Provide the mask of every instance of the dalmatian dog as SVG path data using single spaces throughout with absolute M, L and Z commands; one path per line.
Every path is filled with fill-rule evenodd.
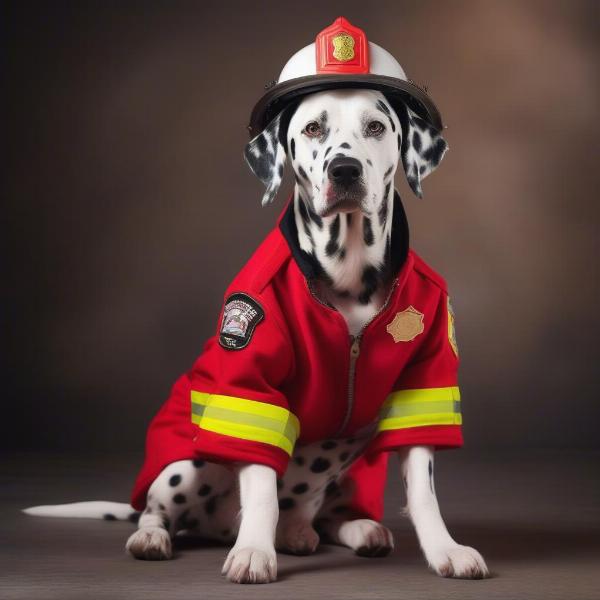
M 421 180 L 436 168 L 448 147 L 442 136 L 405 105 L 393 107 L 382 93 L 371 90 L 318 91 L 284 110 L 246 147 L 245 156 L 252 170 L 266 186 L 263 205 L 272 202 L 281 184 L 286 161 L 290 161 L 295 177 L 293 203 L 300 247 L 314 256 L 323 273 L 316 293 L 342 313 L 351 334 L 356 334 L 379 311 L 389 291 L 387 247 L 391 236 L 395 173 L 400 160 L 412 191 L 421 197 Z M 160 560 L 171 558 L 173 536 L 190 533 L 232 545 L 221 571 L 234 583 L 261 583 L 275 581 L 277 574 L 276 550 L 305 555 L 315 551 L 321 539 L 348 547 L 360 556 L 385 557 L 394 547 L 392 532 L 380 523 L 366 519 L 349 519 L 346 506 L 353 491 L 344 475 L 367 446 L 373 431 L 358 438 L 324 440 L 312 445 L 297 445 L 284 477 L 278 480 L 274 469 L 254 463 L 232 468 L 199 460 L 175 462 L 167 466 L 150 486 L 145 510 L 140 514 L 124 503 L 88 502 L 25 509 L 30 515 L 87 517 L 138 520 L 138 529 L 127 541 L 126 550 L 137 559 Z M 482 578 L 489 574 L 483 558 L 475 549 L 458 544 L 449 533 L 440 514 L 433 481 L 434 448 L 416 445 L 400 451 L 402 478 L 406 489 L 407 505 L 405 511 L 413 523 L 428 565 L 443 577 Z

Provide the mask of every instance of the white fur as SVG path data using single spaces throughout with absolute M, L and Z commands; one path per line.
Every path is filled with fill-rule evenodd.
M 475 579 L 488 576 L 489 572 L 485 562 L 481 555 L 473 548 L 459 545 L 449 534 L 440 512 L 433 483 L 433 475 L 429 475 L 429 464 L 433 466 L 434 452 L 431 447 L 414 446 L 400 452 L 402 474 L 405 479 L 407 488 L 407 511 L 416 530 L 420 545 L 431 568 L 440 576 Z
M 277 576 L 277 563 L 274 542 L 279 510 L 277 500 L 276 473 L 271 467 L 253 464 L 241 467 L 239 472 L 241 511 L 241 521 L 238 535 L 235 545 L 230 551 L 223 566 L 222 572 L 230 581 L 238 583 L 267 583 L 275 580 Z

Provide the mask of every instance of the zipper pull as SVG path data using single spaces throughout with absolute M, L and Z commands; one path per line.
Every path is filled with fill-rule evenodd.
M 350 356 L 354 359 L 358 358 L 360 351 L 360 336 L 356 336 L 353 340 L 350 351 Z

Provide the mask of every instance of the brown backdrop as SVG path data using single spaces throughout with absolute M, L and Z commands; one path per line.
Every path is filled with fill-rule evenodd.
M 473 448 L 525 446 L 598 446 L 598 367 L 598 120 L 597 1 L 420 1 L 344 2 L 194 2 L 28 2 L 4 10 L 4 71 L 9 102 L 3 240 L 7 356 L 2 395 L 5 400 L 3 444 L 20 449 L 141 449 L 146 424 L 178 374 L 188 368 L 213 329 L 225 286 L 273 224 L 281 205 L 260 210 L 261 187 L 241 160 L 249 111 L 267 81 L 275 78 L 286 59 L 341 13 L 399 58 L 411 78 L 428 85 L 444 116 L 450 150 L 439 170 L 424 183 L 425 200 L 413 198 L 400 172 L 396 179 L 411 222 L 413 247 L 448 279 L 457 316 L 467 441 Z

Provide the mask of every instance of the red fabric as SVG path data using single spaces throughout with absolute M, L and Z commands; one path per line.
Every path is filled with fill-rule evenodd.
M 201 458 L 224 462 L 255 462 L 272 466 L 281 476 L 290 457 L 282 450 L 269 444 L 247 441 L 207 431 L 191 423 L 190 390 L 243 398 L 276 405 L 288 409 L 299 419 L 301 430 L 298 443 L 310 443 L 334 437 L 350 436 L 373 425 L 388 394 L 397 389 L 455 386 L 458 361 L 448 341 L 447 316 L 447 296 L 444 281 L 411 251 L 398 276 L 398 282 L 387 307 L 364 330 L 355 372 L 354 403 L 348 424 L 343 432 L 337 432 L 347 411 L 350 341 L 346 324 L 340 313 L 323 305 L 313 297 L 279 227 L 272 231 L 228 288 L 224 298 L 235 292 L 245 292 L 264 308 L 265 317 L 257 326 L 247 347 L 238 351 L 221 347 L 216 336 L 210 339 L 190 372 L 177 381 L 169 398 L 152 421 L 148 430 L 145 461 L 132 492 L 132 504 L 139 509 L 143 508 L 148 487 L 166 465 L 177 460 Z M 352 468 L 350 474 L 357 486 L 353 506 L 357 512 L 376 519 L 381 517 L 386 459 L 380 454 L 408 444 L 425 444 L 444 448 L 462 445 L 461 426 L 420 427 L 380 433 L 369 446 L 368 455 Z M 423 314 L 424 331 L 409 342 L 395 342 L 386 327 L 397 314 L 411 306 Z

